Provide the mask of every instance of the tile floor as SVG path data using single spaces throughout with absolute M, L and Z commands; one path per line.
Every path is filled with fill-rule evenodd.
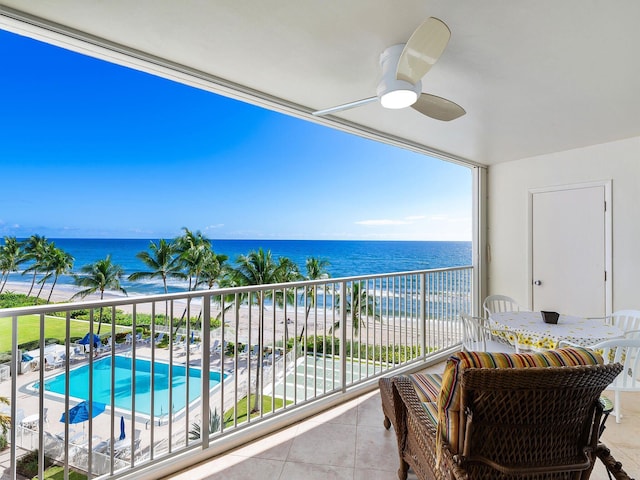
M 386 431 L 382 424 L 383 417 L 377 390 L 224 455 L 165 478 L 173 480 L 236 479 L 247 478 L 325 480 L 393 480 L 397 478 L 398 459 L 395 435 L 393 429 Z M 640 393 L 623 394 L 623 409 L 625 416 L 618 425 L 613 418 L 609 418 L 603 439 L 630 476 L 640 479 Z M 604 468 L 597 468 L 591 478 L 597 480 L 608 478 Z M 415 480 L 415 475 L 410 471 L 408 480 Z

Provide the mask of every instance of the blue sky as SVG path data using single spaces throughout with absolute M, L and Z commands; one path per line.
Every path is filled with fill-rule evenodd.
M 212 239 L 471 240 L 471 171 L 467 168 L 300 120 L 65 50 L 0 30 L 0 179 L 0 235 L 93 238 L 170 238 L 179 235 L 182 227 L 199 230 Z

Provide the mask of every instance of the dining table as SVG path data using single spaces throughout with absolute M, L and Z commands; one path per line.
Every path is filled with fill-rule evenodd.
M 564 314 L 560 314 L 556 324 L 544 322 L 540 311 L 510 311 L 492 313 L 489 318 L 491 328 L 499 330 L 498 334 L 510 343 L 524 349 L 554 349 L 558 347 L 560 342 L 564 341 L 581 346 L 587 347 L 602 341 L 624 336 L 624 331 L 613 325 L 606 323 L 603 319 L 587 318 Z

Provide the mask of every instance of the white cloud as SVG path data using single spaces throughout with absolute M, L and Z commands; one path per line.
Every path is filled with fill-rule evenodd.
M 213 224 L 215 225 L 210 225 L 205 227 L 204 230 L 207 231 L 217 229 L 224 227 L 224 224 Z
M 359 225 L 374 226 L 402 225 L 410 224 L 411 222 L 404 220 L 380 219 L 375 220 L 365 220 L 354 222 Z
M 405 220 L 411 221 L 420 220 L 427 218 L 426 216 L 422 215 L 415 215 L 413 216 L 409 216 L 405 217 Z

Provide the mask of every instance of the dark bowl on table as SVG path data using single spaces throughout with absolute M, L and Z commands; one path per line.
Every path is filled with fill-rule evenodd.
M 541 311 L 542 317 L 544 322 L 550 324 L 558 324 L 559 314 L 558 312 L 546 311 Z

